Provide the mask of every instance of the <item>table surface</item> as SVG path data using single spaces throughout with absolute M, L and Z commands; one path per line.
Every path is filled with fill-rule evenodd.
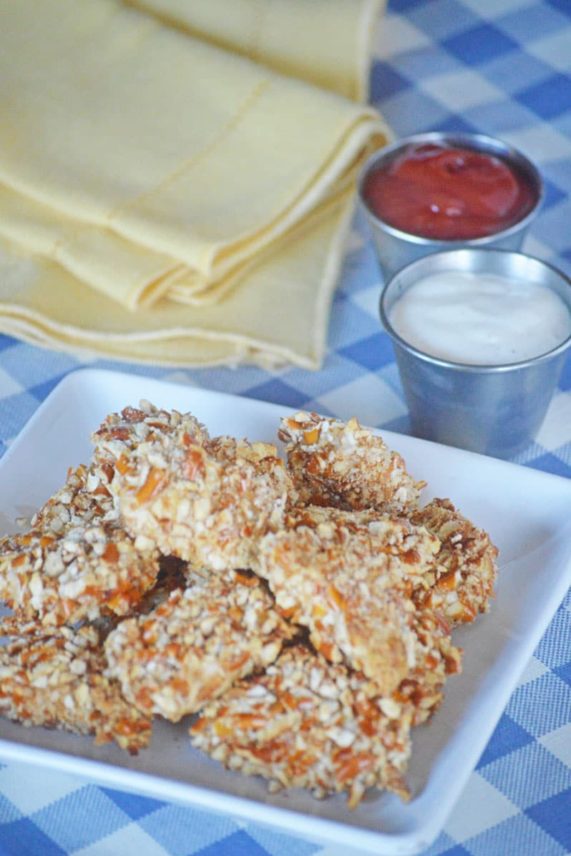
M 371 96 L 398 135 L 436 129 L 492 133 L 520 147 L 539 164 L 547 189 L 545 205 L 523 248 L 571 273 L 571 0 L 391 0 L 376 44 Z M 408 419 L 390 343 L 379 327 L 377 307 L 381 281 L 364 223 L 357 217 L 348 247 L 330 324 L 329 355 L 321 372 L 312 373 L 292 368 L 270 373 L 258 369 L 166 371 L 87 360 L 37 349 L 0 335 L 0 455 L 4 452 L 46 396 L 67 373 L 87 363 L 329 413 L 345 419 L 356 413 L 363 423 L 408 433 Z M 568 594 L 539 645 L 490 742 L 440 837 L 425 855 L 554 856 L 571 852 L 571 598 Z M 54 856 L 58 854 L 168 856 L 342 856 L 341 848 L 326 848 L 228 818 L 97 787 L 81 780 L 30 767 L 12 764 L 0 767 L 0 856 Z M 515 460 L 520 464 L 571 478 L 571 363 L 569 359 L 537 440 Z

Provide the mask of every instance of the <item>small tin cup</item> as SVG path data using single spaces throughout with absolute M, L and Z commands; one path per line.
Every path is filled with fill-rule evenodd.
M 432 132 L 406 137 L 375 152 L 364 165 L 359 180 L 359 199 L 368 221 L 377 251 L 380 266 L 386 281 L 399 270 L 416 259 L 431 253 L 454 249 L 460 246 L 474 248 L 486 247 L 513 250 L 518 250 L 521 246 L 526 233 L 541 207 L 544 195 L 543 181 L 539 172 L 532 162 L 518 150 L 501 140 L 481 134 Z M 371 173 L 402 155 L 408 148 L 426 144 L 440 145 L 444 147 L 457 147 L 495 156 L 501 159 L 529 185 L 535 198 L 535 204 L 523 218 L 511 226 L 488 236 L 467 240 L 438 240 L 419 236 L 396 228 L 379 218 L 367 203 L 364 190 Z
M 392 341 L 402 384 L 410 415 L 412 432 L 419 437 L 501 458 L 510 458 L 525 448 L 539 430 L 558 381 L 567 354 L 571 346 L 571 336 L 548 352 L 518 363 L 486 366 L 456 363 L 432 356 L 411 346 L 391 325 L 389 314 L 394 303 L 406 289 L 427 276 L 450 271 L 492 274 L 534 283 L 553 290 L 571 310 L 571 280 L 561 272 L 543 261 L 521 253 L 498 250 L 465 248 L 430 255 L 416 261 L 397 273 L 383 290 L 380 301 L 380 313 L 383 324 Z

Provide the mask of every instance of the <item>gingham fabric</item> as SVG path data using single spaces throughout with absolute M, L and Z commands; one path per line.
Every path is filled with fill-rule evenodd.
M 539 164 L 548 189 L 545 206 L 524 248 L 571 273 L 571 0 L 391 0 L 376 49 L 371 96 L 398 135 L 437 129 L 480 131 L 501 137 L 521 148 Z M 455 856 L 560 856 L 571 852 L 571 600 L 569 596 L 559 609 L 527 669 L 473 775 L 439 838 L 425 854 Z M 123 856 L 310 856 L 351 856 L 345 848 L 323 848 L 289 836 L 199 811 L 94 786 L 81 780 L 26 766 L 10 765 L 0 768 L 0 856 Z M 252 368 L 233 370 L 168 371 L 97 362 L 105 366 L 345 417 L 357 414 L 363 423 L 408 432 L 408 421 L 390 342 L 380 329 L 377 308 L 381 280 L 363 222 L 357 217 L 333 309 L 329 339 L 330 353 L 322 372 L 312 373 L 290 369 L 271 373 Z M 0 455 L 63 376 L 84 363 L 69 356 L 40 350 L 0 335 Z M 537 440 L 517 460 L 525 465 L 571 478 L 571 359 Z

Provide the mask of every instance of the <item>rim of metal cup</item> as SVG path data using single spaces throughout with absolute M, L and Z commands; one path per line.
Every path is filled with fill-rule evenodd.
M 430 254 L 414 261 L 397 272 L 383 288 L 380 298 L 380 315 L 385 330 L 392 339 L 408 352 L 427 363 L 465 373 L 482 374 L 504 373 L 522 369 L 545 362 L 563 352 L 571 346 L 571 334 L 558 345 L 546 352 L 519 362 L 495 364 L 476 364 L 455 362 L 431 355 L 413 346 L 395 330 L 389 319 L 385 304 L 389 290 L 399 279 L 411 274 L 415 269 L 433 265 L 438 259 L 445 258 L 452 262 L 447 270 L 464 272 L 487 273 L 483 270 L 471 271 L 453 264 L 455 260 L 468 255 L 491 258 L 495 255 L 501 255 L 505 257 L 517 257 L 532 261 L 554 273 L 561 283 L 571 289 L 571 278 L 555 266 L 534 256 L 516 251 L 493 248 L 480 248 L 464 247 L 453 250 L 445 250 Z M 424 275 L 420 274 L 414 281 L 420 280 Z
M 538 169 L 532 161 L 517 148 L 498 138 L 483 134 L 443 132 L 436 131 L 417 134 L 402 138 L 378 150 L 369 157 L 362 168 L 358 183 L 358 192 L 360 201 L 370 219 L 381 229 L 393 236 L 407 242 L 427 246 L 438 244 L 451 249 L 459 246 L 484 247 L 526 228 L 536 216 L 544 200 L 545 190 L 543 179 Z M 533 206 L 525 216 L 510 226 L 490 235 L 471 239 L 441 239 L 425 237 L 396 228 L 379 217 L 371 208 L 365 199 L 364 188 L 370 173 L 382 163 L 393 159 L 408 147 L 424 143 L 437 143 L 455 146 L 461 146 L 477 152 L 484 152 L 498 156 L 531 182 L 536 194 L 536 200 Z

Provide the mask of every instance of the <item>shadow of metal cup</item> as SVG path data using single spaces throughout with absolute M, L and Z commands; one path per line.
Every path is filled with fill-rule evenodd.
M 410 414 L 412 431 L 418 437 L 501 458 L 510 458 L 525 448 L 537 433 L 543 421 L 571 345 L 571 335 L 550 351 L 517 363 L 498 365 L 478 365 L 457 363 L 432 356 L 413 347 L 393 328 L 389 316 L 392 307 L 406 289 L 427 276 L 450 271 L 498 275 L 537 284 L 554 291 L 571 311 L 571 280 L 557 269 L 538 259 L 516 252 L 486 249 L 460 249 L 435 254 L 419 259 L 397 273 L 383 290 L 380 301 L 380 313 L 383 324 L 392 341 L 403 389 Z
M 375 152 L 363 166 L 358 184 L 360 205 L 365 214 L 377 253 L 378 260 L 386 281 L 398 271 L 413 261 L 431 253 L 464 247 L 518 250 L 521 246 L 524 238 L 542 205 L 544 194 L 542 177 L 533 163 L 520 151 L 499 139 L 480 134 L 429 132 L 404 138 Z M 457 147 L 496 157 L 504 161 L 530 187 L 535 200 L 532 208 L 517 222 L 488 236 L 473 239 L 439 240 L 407 232 L 392 226 L 378 216 L 372 209 L 367 200 L 366 188 L 369 177 L 375 170 L 387 166 L 411 148 L 423 145 L 436 145 L 444 147 Z

